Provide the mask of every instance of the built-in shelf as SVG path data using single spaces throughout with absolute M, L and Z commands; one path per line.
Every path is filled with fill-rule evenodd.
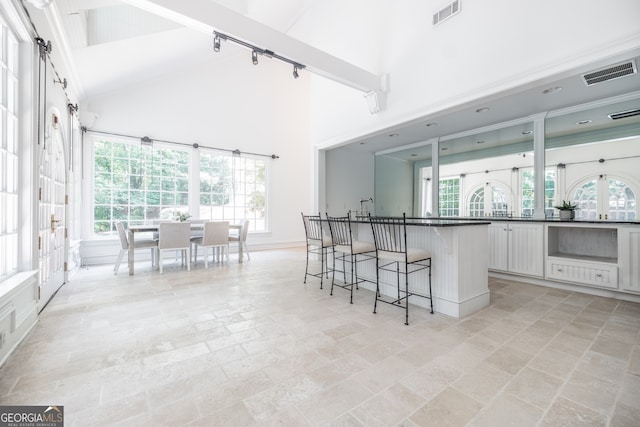
M 581 255 L 573 253 L 553 252 L 549 252 L 548 256 L 552 257 L 565 258 L 579 260 L 587 261 L 591 261 L 616 264 L 618 262 L 617 258 L 604 257 L 600 256 L 585 255 Z
M 566 226 L 548 226 L 548 256 L 590 261 L 610 263 L 618 263 L 618 237 L 616 228 L 591 227 L 585 226 L 578 227 Z

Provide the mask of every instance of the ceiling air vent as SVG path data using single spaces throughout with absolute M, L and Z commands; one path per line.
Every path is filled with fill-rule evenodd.
M 623 112 L 612 113 L 607 116 L 611 119 L 616 120 L 631 117 L 640 115 L 640 109 L 630 109 L 632 110 L 621 111 Z
M 583 75 L 584 82 L 588 86 L 618 78 L 637 73 L 635 61 L 629 61 L 592 72 Z
M 434 26 L 438 24 L 460 12 L 460 0 L 455 0 L 443 8 L 433 14 L 433 24 Z

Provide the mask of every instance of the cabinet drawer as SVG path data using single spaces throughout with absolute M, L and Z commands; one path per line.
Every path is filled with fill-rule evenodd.
M 613 289 L 618 289 L 618 276 L 617 265 L 608 265 L 600 263 L 583 262 L 563 259 L 553 259 L 549 258 L 547 261 L 547 268 L 546 275 L 548 279 L 564 281 Z

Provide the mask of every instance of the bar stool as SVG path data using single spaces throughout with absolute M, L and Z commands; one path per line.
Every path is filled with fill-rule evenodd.
M 434 313 L 431 286 L 431 254 L 424 249 L 407 247 L 406 216 L 403 212 L 402 218 L 380 217 L 369 217 L 373 233 L 376 250 L 376 292 L 373 312 L 376 313 L 378 301 L 405 308 L 405 325 L 408 325 L 409 301 L 409 296 L 419 296 L 430 300 L 431 315 Z M 397 298 L 390 301 L 381 297 L 380 290 L 380 270 L 397 273 Z M 409 290 L 409 275 L 427 269 L 429 294 L 426 295 Z M 400 286 L 400 274 L 404 275 L 404 289 Z M 401 264 L 405 267 L 400 268 Z
M 302 217 L 305 229 L 307 250 L 304 282 L 306 284 L 307 276 L 311 275 L 320 278 L 320 289 L 323 289 L 323 276 L 329 277 L 328 258 L 328 250 L 333 248 L 331 239 L 323 230 L 323 222 L 320 214 L 316 215 L 305 215 L 302 212 Z M 321 261 L 321 269 L 320 273 L 308 273 L 309 261 L 309 254 L 319 254 Z
M 353 240 L 351 224 L 350 211 L 346 217 L 330 217 L 327 213 L 326 215 L 329 226 L 333 248 L 333 263 L 332 282 L 330 295 L 333 295 L 333 287 L 337 286 L 350 291 L 350 303 L 353 304 L 353 291 L 354 285 L 358 290 L 358 284 L 367 280 L 358 277 L 357 268 L 357 263 L 375 258 L 375 253 L 376 249 L 374 244 L 367 242 Z M 335 283 L 335 271 L 342 272 L 344 277 L 343 284 Z M 347 275 L 346 262 L 349 262 L 350 268 L 350 272 L 349 281 L 347 281 Z M 338 270 L 336 261 L 342 261 L 342 270 Z M 361 256 L 359 260 L 358 255 Z

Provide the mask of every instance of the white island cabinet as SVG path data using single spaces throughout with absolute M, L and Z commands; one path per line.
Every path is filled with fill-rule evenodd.
M 538 223 L 498 221 L 489 224 L 489 269 L 541 278 L 543 274 L 544 257 L 543 244 L 544 240 L 543 225 Z
M 618 253 L 620 269 L 620 285 L 622 290 L 630 292 L 640 293 L 640 227 L 620 227 L 618 239 L 619 245 Z
M 488 284 L 488 222 L 420 219 L 408 220 L 407 239 L 409 246 L 425 249 L 432 254 L 432 284 L 434 311 L 458 318 L 467 316 L 489 305 L 490 299 Z M 360 284 L 360 286 L 375 291 L 375 259 L 358 264 L 358 274 L 373 282 Z M 428 295 L 428 279 L 426 269 L 410 275 L 410 289 Z M 382 272 L 381 277 L 381 293 L 392 297 L 397 294 L 396 274 Z M 357 240 L 374 242 L 370 223 L 364 221 L 357 224 Z M 429 300 L 422 298 L 412 298 L 410 303 L 425 307 L 429 307 Z

